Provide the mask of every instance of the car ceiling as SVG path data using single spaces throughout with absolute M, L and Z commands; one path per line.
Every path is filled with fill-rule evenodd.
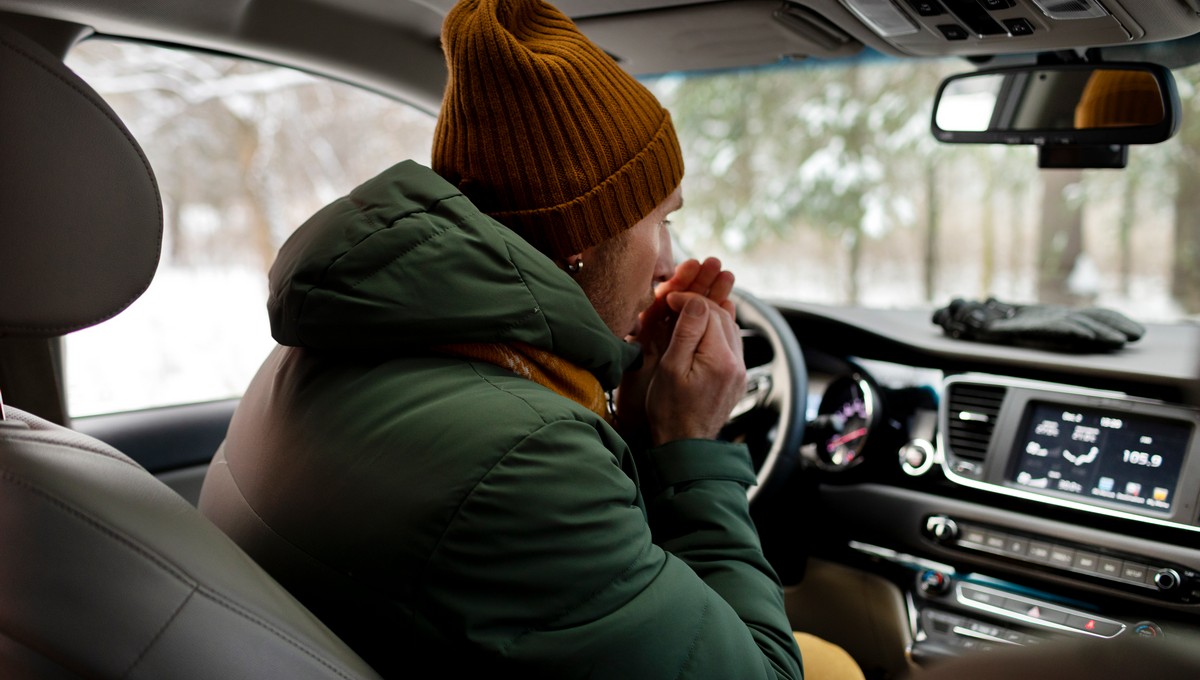
M 702 2 L 693 0 L 559 0 L 553 3 L 574 19 L 583 31 L 634 74 L 737 68 L 807 58 L 850 57 L 866 48 L 893 56 L 1027 54 L 1068 48 L 1160 42 L 1200 33 L 1200 0 L 1105 0 L 1106 17 L 1089 19 L 1054 19 L 1027 0 L 991 13 L 999 21 L 1025 19 L 1033 29 L 1031 35 L 969 35 L 967 39 L 947 40 L 937 27 L 955 19 L 951 15 L 921 16 L 912 0 L 733 0 Z M 0 0 L 0 10 L 82 24 L 101 34 L 185 45 L 253 57 L 344 79 L 409 101 L 430 111 L 437 109 L 446 76 L 438 39 L 442 18 L 456 0 Z M 849 8 L 882 6 L 911 25 L 903 35 L 882 37 Z M 1060 0 L 1035 0 L 1049 6 L 1090 4 Z

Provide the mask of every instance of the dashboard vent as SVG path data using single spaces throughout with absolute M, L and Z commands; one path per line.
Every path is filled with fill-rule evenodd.
M 985 458 L 1006 389 L 1000 386 L 958 382 L 950 385 L 947 400 L 947 448 L 957 457 L 981 462 Z

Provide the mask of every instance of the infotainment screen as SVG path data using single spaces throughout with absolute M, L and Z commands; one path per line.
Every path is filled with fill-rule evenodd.
M 1025 431 L 1017 441 L 1016 464 L 1009 478 L 1021 487 L 1075 495 L 1091 500 L 1104 500 L 1155 511 L 1170 512 L 1191 429 L 1189 423 L 1054 404 L 1033 402 L 1027 412 Z

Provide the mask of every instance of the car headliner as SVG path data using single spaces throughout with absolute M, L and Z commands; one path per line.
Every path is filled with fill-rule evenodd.
M 454 0 L 0 0 L 0 10 L 80 24 L 92 28 L 96 33 L 226 52 L 291 66 L 352 82 L 408 101 L 429 111 L 436 111 L 447 76 L 438 38 L 442 20 Z M 553 3 L 578 22 L 582 30 L 636 75 L 656 73 L 742 67 L 774 63 L 782 59 L 846 57 L 867 48 L 891 56 L 930 56 L 939 54 L 1032 53 L 1067 47 L 1092 47 L 1080 33 L 1065 27 L 1009 41 L 978 43 L 940 41 L 916 51 L 885 42 L 869 30 L 838 0 L 736 0 L 721 2 L 689 0 L 559 0 Z M 1108 9 L 1122 13 L 1135 36 L 1123 44 L 1162 42 L 1200 32 L 1200 16 L 1194 0 L 1108 0 Z M 803 26 L 786 28 L 774 15 L 782 8 Z

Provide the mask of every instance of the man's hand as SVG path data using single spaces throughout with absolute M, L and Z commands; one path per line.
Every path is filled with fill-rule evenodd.
M 726 422 L 733 407 L 744 393 L 746 372 L 739 329 L 732 315 L 725 307 L 696 293 L 676 292 L 667 296 L 668 307 L 679 312 L 669 346 L 660 358 L 647 392 L 647 414 L 652 444 L 657 445 L 681 439 L 696 438 L 714 438 Z
M 617 414 L 624 438 L 631 440 L 652 439 L 655 445 L 676 439 L 715 436 L 744 390 L 745 368 L 742 358 L 742 343 L 734 316 L 736 312 L 730 297 L 733 286 L 733 273 L 721 269 L 720 259 L 709 258 L 702 264 L 696 260 L 687 260 L 677 266 L 674 275 L 656 289 L 654 302 L 641 315 L 637 336 L 630 339 L 642 345 L 643 357 L 642 367 L 626 374 L 617 393 Z M 689 300 L 700 300 L 702 307 L 693 307 L 679 341 L 686 343 L 675 348 L 681 318 Z M 669 374 L 655 385 L 661 363 L 670 350 L 672 358 Z M 736 384 L 726 408 L 721 385 L 728 381 Z M 656 407 L 648 399 L 671 399 L 671 409 Z M 690 412 L 673 424 L 657 420 L 677 420 L 679 409 Z M 704 415 L 710 409 L 721 413 Z

